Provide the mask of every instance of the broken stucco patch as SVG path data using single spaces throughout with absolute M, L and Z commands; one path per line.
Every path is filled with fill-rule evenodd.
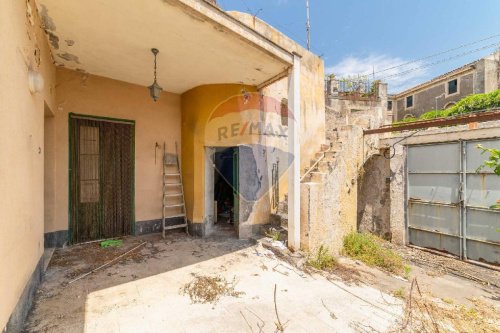
M 40 17 L 41 15 L 42 27 L 46 30 L 56 31 L 56 27 L 53 21 L 48 14 L 48 11 L 46 7 L 42 4 L 39 9 Z
M 59 37 L 50 31 L 46 31 L 47 35 L 48 35 L 49 41 L 53 48 L 57 50 L 58 48 L 59 50 Z
M 73 41 L 75 40 L 68 39 L 66 40 L 65 41 L 68 47 L 69 46 L 73 46 L 75 42 Z
M 72 61 L 78 63 L 76 64 L 80 64 L 78 56 L 71 54 L 67 52 L 63 53 L 58 53 L 57 56 L 67 61 Z

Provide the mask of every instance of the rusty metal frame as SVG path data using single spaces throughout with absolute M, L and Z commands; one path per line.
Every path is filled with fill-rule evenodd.
M 362 134 L 367 135 L 391 132 L 397 132 L 407 130 L 423 129 L 425 128 L 447 126 L 465 124 L 476 122 L 483 122 L 496 120 L 500 120 L 500 109 L 494 109 L 496 110 L 473 113 L 453 118 L 440 118 L 429 120 L 424 120 L 400 124 L 394 124 L 380 127 L 380 128 L 364 130 Z

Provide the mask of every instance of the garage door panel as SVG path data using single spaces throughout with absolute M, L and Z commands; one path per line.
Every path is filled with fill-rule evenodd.
M 458 206 L 449 206 L 433 204 L 429 204 L 410 202 L 409 205 L 409 226 L 429 231 L 433 231 L 457 236 L 460 235 L 460 210 Z
M 482 150 L 478 149 L 477 146 L 479 144 L 486 148 L 500 149 L 500 140 L 496 139 L 497 140 L 493 140 L 471 141 L 466 143 L 467 168 L 466 169 L 467 172 L 476 172 L 477 168 L 482 165 L 484 161 L 488 159 L 488 154 L 481 154 Z M 484 172 L 493 172 L 487 169 L 483 169 Z
M 483 262 L 487 262 L 487 263 L 499 265 L 500 263 L 500 246 L 493 244 L 479 242 L 472 240 L 467 240 L 466 244 L 467 246 L 467 258 L 473 260 Z
M 447 252 L 468 259 L 496 264 L 500 264 L 500 211 L 491 207 L 500 204 L 500 177 L 494 174 L 492 169 L 485 167 L 478 173 L 478 169 L 489 157 L 489 153 L 481 154 L 482 150 L 478 149 L 478 143 L 486 148 L 500 149 L 500 139 L 479 140 L 414 146 L 408 146 L 407 167 L 407 221 L 409 242 L 415 245 Z
M 468 174 L 466 178 L 467 178 L 466 193 L 466 205 L 472 206 L 489 208 L 491 206 L 497 204 L 497 201 L 500 201 L 500 177 L 494 174 Z
M 409 184 L 409 196 L 410 200 L 419 200 L 443 203 L 459 203 L 459 191 L 457 186 L 460 182 L 460 174 L 410 174 L 408 182 Z
M 472 209 L 468 208 L 466 214 L 466 224 L 467 238 L 472 238 L 477 240 L 481 240 L 491 242 L 497 242 L 500 246 L 500 232 L 496 231 L 500 229 L 500 211 L 486 210 L 482 210 Z
M 452 143 L 450 144 L 428 145 L 408 147 L 408 171 L 411 173 L 417 172 L 422 173 L 427 172 L 444 173 L 448 172 L 455 173 L 459 172 L 461 167 L 460 156 L 460 143 Z
M 409 240 L 410 244 L 422 247 L 429 248 L 450 253 L 457 256 L 460 256 L 460 239 L 456 237 L 419 230 L 411 229 L 409 231 Z

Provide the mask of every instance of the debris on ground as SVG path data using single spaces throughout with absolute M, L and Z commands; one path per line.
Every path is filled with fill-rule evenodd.
M 223 276 L 209 276 L 195 275 L 193 280 L 182 287 L 181 292 L 182 295 L 188 295 L 193 303 L 211 303 L 216 304 L 223 296 L 238 297 L 245 294 L 244 292 L 236 291 L 235 289 L 236 281 L 234 277 L 229 283 Z
M 140 244 L 129 250 L 124 253 L 123 253 L 109 261 L 89 271 L 88 272 L 77 277 L 68 282 L 68 284 L 71 284 L 89 275 L 94 273 L 99 270 L 104 268 L 114 263 L 141 247 L 147 243 L 145 241 Z
M 425 250 L 387 242 L 383 242 L 382 246 L 391 250 L 402 256 L 404 260 L 417 266 L 427 268 L 429 276 L 441 276 L 447 274 L 453 275 L 486 285 L 490 285 L 500 288 L 500 271 L 488 268 L 462 261 L 457 258 L 447 256 L 433 253 Z
M 478 299 L 470 299 L 473 305 L 471 308 L 460 304 L 454 304 L 452 300 L 443 300 L 435 298 L 428 294 L 423 293 L 419 287 L 417 279 L 413 279 L 409 293 L 405 295 L 406 301 L 404 318 L 392 332 L 410 333 L 411 332 L 427 332 L 431 333 L 448 332 L 482 333 L 499 332 L 500 322 L 500 305 L 493 306 Z
M 119 239 L 110 239 L 100 242 L 100 244 L 101 248 L 116 247 L 121 247 L 123 244 L 123 240 Z

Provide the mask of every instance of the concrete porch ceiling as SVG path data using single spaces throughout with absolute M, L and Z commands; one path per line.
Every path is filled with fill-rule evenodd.
M 56 64 L 68 68 L 144 86 L 149 86 L 153 81 L 153 56 L 150 50 L 153 46 L 161 51 L 158 56 L 158 82 L 167 92 L 182 93 L 198 85 L 220 83 L 240 83 L 252 85 L 258 85 L 282 73 L 292 64 L 293 55 L 257 33 L 216 7 L 201 0 L 150 0 L 146 1 L 128 0 L 94 0 L 78 1 L 56 0 L 37 0 L 38 6 Z

